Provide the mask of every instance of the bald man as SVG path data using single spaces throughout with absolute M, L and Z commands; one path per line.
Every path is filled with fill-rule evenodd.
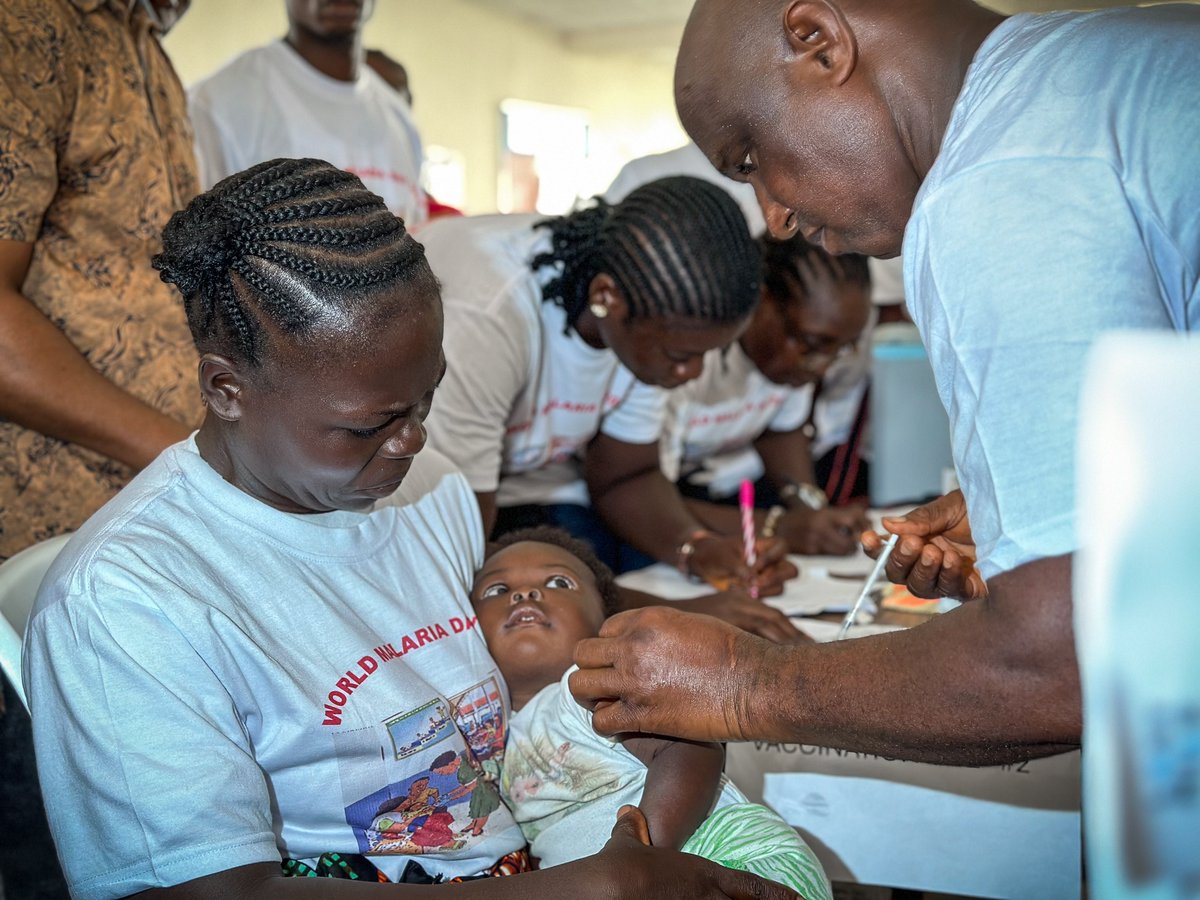
M 1072 632 L 1071 565 L 1078 542 L 1074 497 L 1076 403 L 1087 350 L 1101 333 L 1119 328 L 1190 330 L 1200 317 L 1200 112 L 1200 6 L 1004 17 L 962 0 L 699 0 L 685 31 L 676 72 L 676 99 L 685 128 L 719 171 L 754 186 L 770 230 L 779 237 L 799 233 L 830 251 L 893 256 L 904 246 L 906 292 L 950 416 L 956 464 L 963 490 L 893 529 L 910 533 L 888 574 L 979 598 L 910 632 L 817 646 L 775 646 L 720 624 L 658 608 L 611 618 L 597 639 L 580 643 L 572 688 L 582 702 L 601 702 L 593 721 L 601 732 L 645 731 L 691 738 L 801 741 L 943 763 L 987 765 L 1077 747 L 1081 730 L 1080 689 Z M 963 568 L 977 554 L 978 570 L 967 583 Z

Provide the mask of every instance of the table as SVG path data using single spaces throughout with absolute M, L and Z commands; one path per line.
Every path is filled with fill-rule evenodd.
M 1080 758 L 1078 752 L 1007 766 L 976 768 L 938 766 L 802 744 L 753 742 L 728 745 L 726 772 L 750 799 L 771 805 L 808 840 L 833 880 L 983 897 L 1059 900 L 1081 896 L 1082 862 L 1080 827 Z M 862 553 L 850 558 L 796 557 L 802 573 L 782 599 L 768 601 L 793 615 L 798 625 L 819 641 L 835 638 L 842 615 L 859 591 L 872 562 Z M 619 577 L 620 584 L 677 600 L 711 590 L 688 581 L 669 566 L 655 566 Z M 851 628 L 851 639 L 916 626 L 928 616 L 884 610 L 869 624 Z M 816 616 L 798 618 L 800 610 L 811 610 Z M 861 573 L 856 580 L 835 576 Z

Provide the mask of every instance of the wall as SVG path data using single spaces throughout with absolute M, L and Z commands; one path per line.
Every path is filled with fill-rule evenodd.
M 495 210 L 500 131 L 499 102 L 507 97 L 584 108 L 591 114 L 593 166 L 582 185 L 584 193 L 604 189 L 624 160 L 679 145 L 686 139 L 678 124 L 671 99 L 672 66 L 631 57 L 591 56 L 569 52 L 552 33 L 459 0 L 380 0 L 366 31 L 366 46 L 380 48 L 406 64 L 414 94 L 414 113 L 424 141 L 460 151 L 466 158 L 468 211 L 483 212 Z M 203 77 L 235 54 L 285 34 L 284 0 L 198 0 L 165 42 L 185 85 Z
M 415 95 L 414 114 L 426 144 L 441 144 L 464 154 L 467 174 L 466 206 L 469 213 L 495 210 L 500 134 L 499 102 L 508 97 L 587 109 L 591 117 L 592 162 L 579 187 L 584 195 L 604 189 L 624 160 L 677 146 L 686 140 L 673 109 L 671 54 L 589 55 L 569 51 L 554 33 L 461 0 L 377 0 L 376 11 L 366 28 L 366 46 L 380 48 L 406 64 Z M 194 0 L 193 6 L 165 43 L 185 84 L 204 76 L 235 54 L 285 34 L 284 0 Z M 1005 12 L 1059 8 L 1072 4 L 1063 0 L 988 0 L 988 5 Z M 1092 7 L 1122 5 L 1122 0 L 1083 0 L 1075 5 Z

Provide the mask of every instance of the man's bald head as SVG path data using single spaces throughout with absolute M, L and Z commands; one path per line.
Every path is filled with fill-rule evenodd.
M 686 26 L 676 68 L 676 101 L 684 128 L 721 172 L 754 185 L 771 231 L 779 237 L 799 232 L 830 250 L 888 256 L 898 254 L 903 231 L 920 182 L 932 163 L 966 67 L 978 44 L 1001 19 L 964 0 L 698 0 Z

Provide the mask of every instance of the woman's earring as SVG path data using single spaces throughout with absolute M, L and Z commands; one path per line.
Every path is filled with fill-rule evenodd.
M 593 316 L 600 319 L 606 318 L 608 316 L 609 312 L 608 308 L 602 303 L 590 303 L 589 309 Z

